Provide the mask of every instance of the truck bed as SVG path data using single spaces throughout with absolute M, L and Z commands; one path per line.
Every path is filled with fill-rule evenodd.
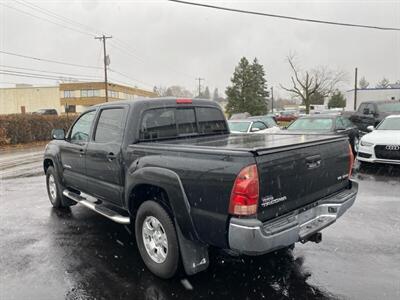
M 273 152 L 310 146 L 312 146 L 334 142 L 340 140 L 346 140 L 348 137 L 329 135 L 314 135 L 283 133 L 275 133 L 273 134 L 237 134 L 217 135 L 205 137 L 196 137 L 176 139 L 171 139 L 162 141 L 141 143 L 139 143 L 147 146 L 160 147 L 165 148 L 165 145 L 168 145 L 168 149 L 182 151 L 186 149 L 189 151 L 194 149 L 198 150 L 202 149 L 207 150 L 219 150 L 231 152 L 233 151 L 242 152 L 250 152 L 257 155 L 261 155 Z

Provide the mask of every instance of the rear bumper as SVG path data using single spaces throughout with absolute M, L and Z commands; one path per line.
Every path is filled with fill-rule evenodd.
M 294 243 L 302 240 L 306 240 L 310 236 L 335 222 L 338 218 L 344 214 L 346 210 L 352 206 L 356 198 L 358 187 L 357 182 L 352 182 L 352 188 L 340 192 L 332 196 L 318 200 L 317 205 L 305 210 L 301 208 L 287 215 L 263 223 L 256 219 L 247 219 L 231 218 L 229 226 L 229 243 L 230 249 L 249 255 L 259 255 L 289 246 Z

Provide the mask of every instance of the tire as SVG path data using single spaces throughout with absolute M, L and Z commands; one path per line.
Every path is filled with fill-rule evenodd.
M 77 203 L 74 202 L 74 201 L 67 198 L 62 195 L 63 187 L 60 182 L 57 174 L 54 168 L 55 167 L 49 166 L 46 172 L 46 183 L 47 191 L 50 202 L 54 208 L 63 208 L 71 206 Z
M 135 227 L 135 233 L 137 245 L 142 258 L 145 264 L 150 271 L 157 276 L 166 279 L 173 277 L 177 272 L 179 264 L 179 260 L 180 256 L 178 242 L 176 231 L 171 217 L 163 207 L 155 201 L 149 200 L 141 204 L 136 214 Z

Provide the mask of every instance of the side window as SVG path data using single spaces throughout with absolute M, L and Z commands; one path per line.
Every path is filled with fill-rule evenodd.
M 96 111 L 91 111 L 86 113 L 81 116 L 80 117 L 74 125 L 71 130 L 70 137 L 70 141 L 73 142 L 87 142 L 89 139 L 90 130 Z
M 342 117 L 343 122 L 346 128 L 354 127 L 353 123 L 347 118 L 346 117 Z
M 374 104 L 368 104 L 367 106 L 369 110 L 369 114 L 375 114 L 375 109 Z
M 252 130 L 255 128 L 258 128 L 259 130 L 263 130 L 267 128 L 265 124 L 261 122 L 254 122 L 252 125 L 251 131 Z
M 228 130 L 224 116 L 220 110 L 216 108 L 202 107 L 197 107 L 196 110 L 197 119 L 199 124 L 199 133 L 202 134 L 218 133 L 219 132 L 226 133 Z
M 197 127 L 195 116 L 195 113 L 193 108 L 188 108 L 190 109 L 177 109 L 176 112 L 176 121 L 178 125 L 178 134 L 181 135 L 186 135 L 196 133 L 198 132 Z
M 346 127 L 341 117 L 337 117 L 336 120 L 336 129 L 346 129 Z
M 140 140 L 151 140 L 155 139 L 173 137 L 177 135 L 177 128 L 175 118 L 175 108 L 161 108 L 157 109 L 152 109 L 145 112 L 142 119 L 140 127 Z
M 366 104 L 360 104 L 358 111 L 360 113 L 364 114 L 364 111 L 366 107 Z
M 110 109 L 106 109 L 102 110 L 96 128 L 94 140 L 99 143 L 106 143 L 110 142 L 121 143 L 124 129 L 123 126 L 125 118 L 124 115 L 124 108 L 112 108 Z

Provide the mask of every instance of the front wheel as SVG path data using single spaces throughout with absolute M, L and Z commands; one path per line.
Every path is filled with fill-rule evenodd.
M 55 167 L 50 166 L 46 171 L 46 185 L 49 199 L 53 207 L 58 208 L 63 208 L 68 207 L 75 204 L 75 202 L 69 199 L 68 199 L 62 195 L 63 188 L 58 178 L 58 176 L 54 168 Z
M 137 245 L 142 258 L 145 264 L 150 271 L 161 278 L 170 278 L 174 276 L 178 270 L 179 260 L 179 251 L 177 235 L 175 229 L 172 219 L 166 210 L 157 202 L 150 200 L 144 202 L 139 208 L 136 216 L 135 227 L 135 233 Z

